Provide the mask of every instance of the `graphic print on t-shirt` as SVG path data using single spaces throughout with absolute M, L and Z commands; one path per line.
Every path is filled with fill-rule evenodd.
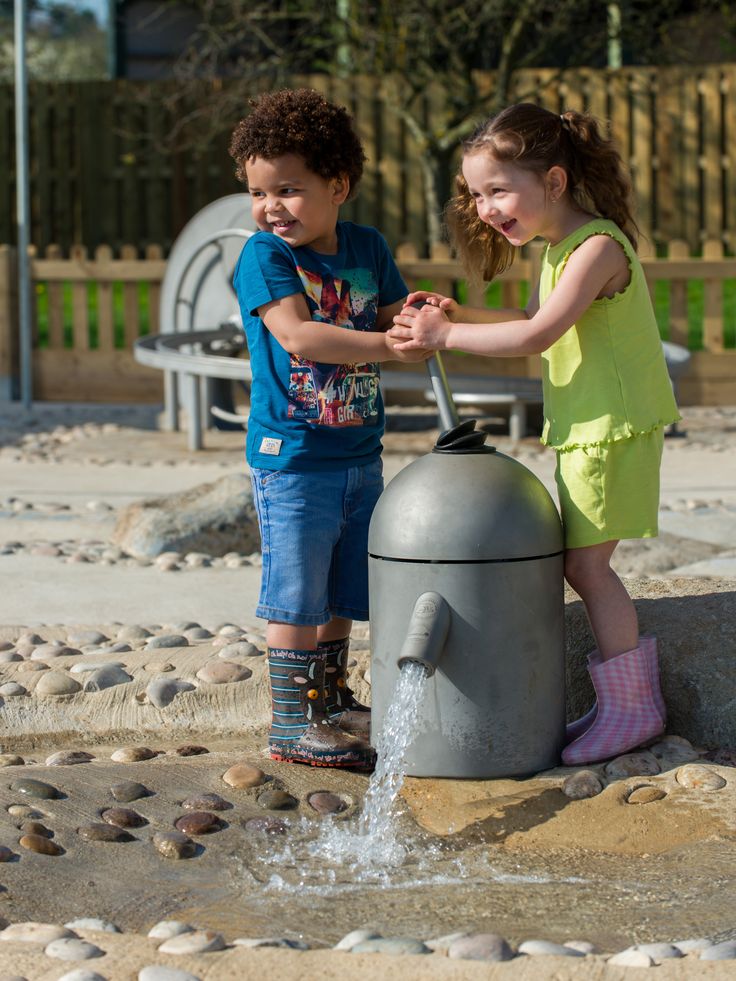
M 291 355 L 288 397 L 288 417 L 328 426 L 359 426 L 373 421 L 378 415 L 379 376 L 377 364 L 371 363 L 327 365 Z M 331 324 L 354 330 L 369 330 L 375 326 L 378 306 L 378 292 L 373 273 L 367 269 L 350 270 L 349 278 L 318 274 L 298 266 L 297 271 L 304 288 L 313 321 Z

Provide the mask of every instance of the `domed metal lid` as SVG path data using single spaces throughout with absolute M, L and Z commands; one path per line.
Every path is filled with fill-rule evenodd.
M 420 562 L 462 562 L 527 560 L 559 553 L 563 547 L 562 527 L 557 509 L 545 487 L 533 473 L 516 460 L 483 445 L 486 435 L 475 430 L 473 420 L 441 435 L 432 452 L 411 463 L 390 482 L 378 502 L 371 521 L 368 546 L 370 555 L 378 558 Z

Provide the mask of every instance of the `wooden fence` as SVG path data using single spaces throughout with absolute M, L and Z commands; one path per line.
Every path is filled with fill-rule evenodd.
M 121 245 L 132 241 L 140 250 L 150 243 L 161 244 L 166 252 L 186 220 L 217 197 L 240 190 L 227 151 L 228 133 L 214 140 L 203 137 L 187 152 L 166 153 L 160 148 L 177 121 L 168 114 L 164 97 L 172 82 L 142 83 L 121 80 L 108 82 L 33 84 L 30 94 L 30 145 L 32 165 L 32 240 L 41 250 L 54 241 L 67 249 L 74 243 Z M 681 238 L 695 254 L 705 240 L 721 240 L 732 253 L 736 246 L 736 64 L 702 67 L 625 68 L 618 70 L 521 70 L 513 75 L 511 99 L 536 101 L 556 111 L 568 108 L 588 110 L 607 120 L 633 172 L 643 229 L 658 243 Z M 324 75 L 294 80 L 312 86 L 352 109 L 368 158 L 360 195 L 346 209 L 346 217 L 381 228 L 392 247 L 409 240 L 424 254 L 427 231 L 418 151 L 411 134 L 381 99 L 376 78 L 333 79 Z M 15 176 L 12 87 L 0 84 L 0 242 L 14 241 L 13 202 Z M 440 90 L 425 93 L 424 116 L 441 121 L 444 93 Z M 492 74 L 481 82 L 493 93 Z
M 162 400 L 161 373 L 138 365 L 132 356 L 132 342 L 142 334 L 159 332 L 159 290 L 166 266 L 161 247 L 150 247 L 143 259 L 129 246 L 116 259 L 108 246 L 98 246 L 92 258 L 80 247 L 64 259 L 55 246 L 32 258 L 31 268 L 34 290 L 34 398 L 41 400 L 153 402 Z M 669 341 L 694 348 L 689 372 L 679 384 L 678 394 L 683 404 L 736 404 L 736 262 L 724 256 L 723 243 L 714 239 L 704 244 L 702 258 L 693 258 L 682 240 L 669 243 L 666 258 L 643 252 L 642 262 L 663 330 Z M 410 286 L 430 285 L 442 293 L 459 294 L 471 305 L 524 306 L 531 284 L 537 281 L 541 247 L 534 243 L 490 288 L 468 286 L 461 268 L 444 246 L 436 249 L 431 259 L 420 258 L 414 244 L 403 244 L 395 251 L 399 267 Z M 17 376 L 18 337 L 14 249 L 0 245 L 0 381 Z M 453 372 L 538 377 L 539 358 L 484 359 L 452 354 L 460 361 L 448 366 Z

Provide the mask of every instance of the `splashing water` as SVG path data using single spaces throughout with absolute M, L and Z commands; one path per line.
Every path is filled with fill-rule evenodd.
M 393 820 L 393 806 L 404 780 L 404 758 L 408 747 L 417 734 L 421 706 L 426 694 L 428 675 L 423 665 L 408 661 L 402 667 L 393 699 L 385 715 L 379 740 L 376 746 L 377 764 L 364 799 L 362 814 L 357 822 L 357 827 L 333 822 L 325 822 L 321 833 L 311 849 L 313 855 L 335 863 L 349 863 L 357 872 L 377 867 L 398 866 L 406 859 L 407 848 L 397 840 Z

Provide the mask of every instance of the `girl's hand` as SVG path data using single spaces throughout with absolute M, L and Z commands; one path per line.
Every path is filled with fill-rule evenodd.
M 454 316 L 460 305 L 452 298 L 431 291 L 419 290 L 409 294 L 405 303 L 405 307 L 423 301 L 430 305 L 436 306 L 443 310 L 451 321 L 454 321 Z
M 439 350 L 444 349 L 451 324 L 443 309 L 429 302 L 420 309 L 405 307 L 394 319 L 394 325 L 388 332 L 389 339 L 396 340 L 395 351 L 408 351 L 424 349 Z
M 405 363 L 415 363 L 424 361 L 433 355 L 433 351 L 428 349 L 420 348 L 405 350 L 401 349 L 396 340 L 388 331 L 385 336 L 387 346 L 390 350 L 392 359 Z

